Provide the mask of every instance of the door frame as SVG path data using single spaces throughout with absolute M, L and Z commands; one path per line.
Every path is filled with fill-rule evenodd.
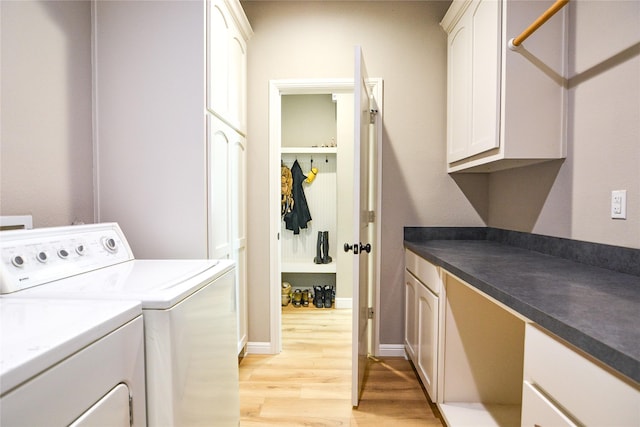
M 354 79 L 285 79 L 285 80 L 269 80 L 269 191 L 270 201 L 269 210 L 270 222 L 269 255 L 270 275 L 269 279 L 270 293 L 270 354 L 277 354 L 282 351 L 281 280 L 281 256 L 279 239 L 281 230 L 280 199 L 281 185 L 280 179 L 281 119 L 281 95 L 297 95 L 344 93 L 354 93 Z M 380 254 L 381 218 L 382 152 L 382 105 L 383 87 L 381 78 L 370 78 L 369 84 L 376 101 L 378 112 L 375 126 L 377 137 L 377 152 L 375 170 L 378 178 L 375 190 L 376 202 L 375 235 L 376 246 L 375 255 L 375 273 L 373 307 L 374 313 L 372 328 L 374 355 L 379 355 L 379 333 Z

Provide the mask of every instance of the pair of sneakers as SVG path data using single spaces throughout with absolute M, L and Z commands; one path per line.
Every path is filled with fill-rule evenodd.
M 311 294 L 310 290 L 306 289 L 304 290 L 296 289 L 292 294 L 292 303 L 294 307 L 308 307 Z
M 331 308 L 333 303 L 334 295 L 334 290 L 332 286 L 327 285 L 323 287 L 321 286 L 314 286 L 314 293 L 313 304 L 318 308 Z

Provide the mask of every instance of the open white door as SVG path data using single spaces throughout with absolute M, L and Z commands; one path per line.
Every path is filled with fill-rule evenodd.
M 353 309 L 352 376 L 352 403 L 354 407 L 358 406 L 363 385 L 364 376 L 367 365 L 367 355 L 369 347 L 368 318 L 369 293 L 368 284 L 368 275 L 371 247 L 369 243 L 369 168 L 370 144 L 369 131 L 371 110 L 370 103 L 371 96 L 367 83 L 368 78 L 360 46 L 356 46 L 355 54 L 354 102 L 355 106 L 354 170 L 354 233 L 353 240 L 345 245 L 345 250 L 353 250 Z

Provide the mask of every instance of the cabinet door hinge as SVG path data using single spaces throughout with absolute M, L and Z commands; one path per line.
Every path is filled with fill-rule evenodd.
M 374 317 L 374 309 L 371 307 L 368 308 L 367 318 L 369 319 L 373 319 Z

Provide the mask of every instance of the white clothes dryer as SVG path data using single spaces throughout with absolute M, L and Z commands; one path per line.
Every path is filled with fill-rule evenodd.
M 75 301 L 38 299 L 0 298 L 0 425 L 9 427 L 18 426 L 105 426 L 122 427 L 146 425 L 143 325 L 141 305 L 134 301 Z
M 94 300 L 135 300 L 141 303 L 144 323 L 147 406 L 147 420 L 150 426 L 237 426 L 240 420 L 237 345 L 237 315 L 235 293 L 235 266 L 230 260 L 136 260 L 119 226 L 114 223 L 98 224 L 3 232 L 0 242 L 3 268 L 0 286 L 5 298 L 56 298 Z

